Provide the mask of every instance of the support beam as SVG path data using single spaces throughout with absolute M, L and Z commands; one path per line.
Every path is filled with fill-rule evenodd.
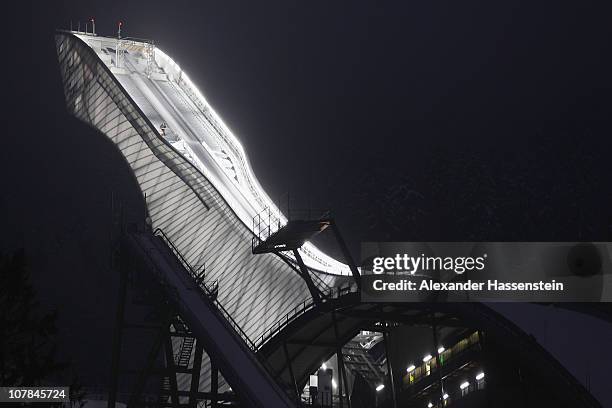
M 432 325 L 433 343 L 434 341 L 433 347 L 435 354 L 437 368 L 436 372 L 439 387 L 440 395 L 440 401 L 443 401 L 444 390 L 443 386 L 443 382 L 441 373 L 442 369 L 442 366 L 440 362 L 440 356 L 438 352 L 438 349 L 440 346 L 438 339 L 436 321 L 434 315 L 432 314 Z
M 153 366 L 167 335 L 167 330 L 169 329 L 170 319 L 169 315 L 161 326 L 164 327 L 155 338 L 152 346 L 149 352 L 145 368 L 141 372 L 138 378 L 132 395 L 128 403 L 128 408 L 137 407 L 139 401 L 148 377 L 153 370 Z
M 336 343 L 336 349 L 338 370 L 339 394 L 339 403 L 340 408 L 343 408 L 343 391 L 346 387 L 346 391 L 348 408 L 352 408 L 351 407 L 350 397 L 348 389 L 348 384 L 346 378 L 346 372 L 344 364 L 344 360 L 343 356 L 342 349 L 343 344 L 341 344 L 338 334 L 336 311 L 332 311 L 332 316 L 334 327 L 334 331 Z
M 212 357 L 209 355 L 211 366 L 211 394 L 210 398 L 211 400 L 211 408 L 217 408 L 218 406 L 218 369 Z
M 351 394 L 349 388 L 349 384 L 347 380 L 346 367 L 344 363 L 344 361 L 342 353 L 341 354 L 341 358 L 340 362 L 342 369 L 342 379 L 345 385 L 346 392 L 347 398 L 347 402 L 348 408 L 351 408 L 352 403 L 351 400 Z
M 432 323 L 432 319 L 429 313 L 427 315 L 421 314 L 415 314 L 413 315 L 400 312 L 385 312 L 385 320 L 388 322 L 430 327 Z M 337 312 L 338 314 L 349 317 L 362 318 L 368 318 L 375 319 L 380 318 L 380 312 L 377 310 L 373 311 L 367 310 L 352 310 L 348 309 Z M 436 318 L 435 322 L 437 326 L 452 327 L 458 327 L 465 328 L 466 324 L 452 316 L 446 315 L 447 316 Z M 372 331 L 380 331 L 380 327 L 378 329 Z
M 296 401 L 300 406 L 300 399 L 301 401 L 300 395 L 295 376 L 293 370 L 291 361 L 286 342 L 283 342 L 283 348 L 289 371 L 292 383 L 294 387 L 295 397 L 296 397 Z
M 231 401 L 236 401 L 236 397 L 234 393 L 230 392 L 225 392 L 221 393 L 216 393 L 218 401 L 224 402 Z M 210 392 L 206 392 L 198 391 L 196 394 L 198 400 L 212 400 L 213 396 Z M 178 391 L 178 395 L 187 397 L 190 395 L 190 391 Z
M 124 316 L 127 291 L 127 271 L 125 265 L 120 265 L 119 288 L 118 303 L 113 340 L 111 362 L 111 377 L 108 400 L 108 408 L 115 408 L 118 383 L 119 370 L 121 351 L 122 335 L 124 324 Z
M 199 382 L 201 369 L 201 365 L 203 354 L 203 345 L 201 341 L 196 339 L 196 345 L 193 366 L 192 371 L 190 392 L 189 399 L 189 404 L 190 408 L 197 408 L 198 399 L 197 395 L 199 387 Z
M 321 298 L 320 293 L 318 289 L 314 284 L 310 276 L 308 269 L 305 265 L 302 258 L 297 249 L 293 249 L 293 253 L 297 261 L 301 271 L 301 275 L 306 282 L 306 283 L 315 303 L 320 304 L 321 302 Z
M 337 241 L 344 256 L 346 262 L 349 266 L 355 282 L 360 290 L 361 288 L 361 277 L 348 248 L 334 220 L 331 221 L 331 226 L 334 233 Z
M 391 389 L 392 397 L 393 408 L 397 408 L 397 397 L 395 391 L 394 377 L 393 375 L 392 366 L 389 354 L 389 345 L 388 338 L 389 340 L 388 330 L 384 330 L 383 333 L 385 346 L 386 360 L 387 364 L 388 376 L 390 384 Z
M 168 370 L 168 375 L 170 386 L 170 393 L 172 404 L 174 408 L 178 408 L 179 402 L 178 393 L 178 389 L 176 376 L 175 365 L 172 342 L 169 334 L 167 334 L 165 341 L 165 354 L 166 366 Z
M 152 374 L 167 375 L 170 371 L 167 367 L 155 367 L 150 370 L 151 375 Z M 130 375 L 140 374 L 143 371 L 140 369 L 121 369 L 119 373 Z M 176 373 L 191 374 L 192 370 L 175 366 L 175 368 L 171 370 Z
M 304 345 L 318 347 L 334 348 L 336 347 L 336 343 L 332 342 L 320 341 L 314 341 L 291 339 L 293 340 L 287 340 L 286 342 L 287 344 L 300 345 Z

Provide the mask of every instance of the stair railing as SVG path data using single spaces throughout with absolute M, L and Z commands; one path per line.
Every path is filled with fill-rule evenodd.
M 154 232 L 154 235 L 162 239 L 171 250 L 177 259 L 185 268 L 204 293 L 204 294 L 216 307 L 216 308 L 234 330 L 245 342 L 250 349 L 255 352 L 257 349 L 253 342 L 231 315 L 222 305 L 219 301 L 217 296 L 218 288 L 218 284 L 216 290 L 209 289 L 205 282 L 200 279 L 200 275 L 196 273 L 178 249 L 161 229 L 157 228 Z

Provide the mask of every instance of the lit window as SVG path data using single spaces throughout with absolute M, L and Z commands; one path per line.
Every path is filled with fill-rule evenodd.
M 468 394 L 469 392 L 469 387 L 470 383 L 466 381 L 460 385 L 461 393 L 461 395 L 464 396 Z
M 478 390 L 483 389 L 485 384 L 485 379 L 484 381 L 485 376 L 484 372 L 480 372 L 480 373 L 476 375 L 476 387 Z
M 310 379 L 309 383 L 310 387 L 317 387 L 318 385 L 318 376 L 316 375 L 310 375 Z

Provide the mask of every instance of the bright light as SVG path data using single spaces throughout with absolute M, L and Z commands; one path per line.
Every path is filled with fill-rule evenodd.
M 383 384 L 381 384 L 377 386 L 376 389 L 377 392 L 380 391 L 385 388 L 385 385 Z
M 444 400 L 448 399 L 449 395 L 446 393 L 445 393 L 442 398 L 444 399 L 442 400 Z
M 462 390 L 466 388 L 470 385 L 469 382 L 465 381 L 467 382 L 465 382 L 460 385 L 460 389 Z
M 326 363 L 323 363 L 321 367 L 322 370 L 326 370 L 327 368 L 327 367 Z
M 475 380 L 480 380 L 484 378 L 485 376 L 484 372 L 480 372 L 482 373 L 477 374 L 475 378 L 477 379 Z
M 427 355 L 423 358 L 423 362 L 425 362 L 425 363 L 432 359 L 432 356 L 429 354 Z
M 336 388 L 337 386 L 337 384 L 335 380 L 333 378 L 332 380 L 332 384 L 333 388 Z
M 438 353 L 439 354 L 440 354 L 445 351 L 445 349 L 442 345 L 441 347 L 439 347 L 437 351 Z
M 427 406 L 429 407 L 427 408 L 432 408 L 433 406 L 433 405 L 430 401 Z
M 309 384 L 312 387 L 317 387 L 318 385 L 318 376 L 316 375 L 310 375 Z
M 262 208 L 269 208 L 272 214 L 282 223 L 286 223 L 286 218 L 262 188 L 250 167 L 248 158 L 241 143 L 209 103 L 187 74 L 181 69 L 179 65 L 160 49 L 156 47 L 155 60 L 171 76 L 180 76 L 182 82 L 189 93 L 193 93 L 193 100 L 197 105 L 201 104 L 208 112 L 214 125 L 224 144 L 228 146 L 228 150 L 234 152 L 231 156 L 235 156 L 236 172 L 241 180 L 237 187 L 239 193 L 246 197 L 253 197 L 252 202 L 239 202 L 243 200 L 234 198 L 229 200 L 229 189 L 224 197 L 240 218 L 248 225 L 252 225 L 253 216 L 249 214 L 249 207 L 259 214 Z M 334 274 L 352 276 L 349 267 L 326 254 L 321 251 L 311 243 L 306 243 L 302 248 L 306 266 L 311 266 L 316 269 Z M 226 182 L 219 180 L 211 181 L 215 187 L 220 188 L 214 183 L 221 184 Z M 193 160 L 200 161 L 199 157 Z
M 415 370 L 416 367 L 414 365 L 410 365 L 407 369 L 408 374 L 409 373 Z

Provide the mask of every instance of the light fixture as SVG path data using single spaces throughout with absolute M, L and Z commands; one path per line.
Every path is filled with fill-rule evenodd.
M 378 392 L 385 388 L 385 385 L 384 384 L 380 384 L 376 387 L 376 391 Z
M 437 351 L 438 353 L 439 354 L 440 354 L 445 351 L 445 348 L 442 346 L 440 346 Z
M 321 367 L 322 370 L 326 370 L 327 368 L 327 367 L 326 363 L 323 363 Z
M 430 401 L 427 406 L 428 408 L 432 408 L 433 406 L 433 405 Z
M 332 386 L 333 388 L 337 388 L 337 384 L 335 380 L 333 378 L 332 381 Z
M 431 354 L 426 355 L 423 359 L 423 363 L 424 361 L 425 363 L 432 359 L 432 358 Z
M 414 367 L 416 366 L 411 364 L 407 369 L 408 374 L 409 373 L 415 370 L 416 367 Z
M 461 391 L 462 390 L 468 387 L 471 384 L 467 381 L 463 382 L 460 386 Z
M 310 387 L 318 387 L 318 376 L 316 375 L 310 375 L 309 382 Z
M 475 380 L 480 380 L 484 378 L 485 376 L 484 372 L 479 372 L 481 373 L 477 374 L 475 378 L 477 379 Z
M 444 399 L 442 400 L 444 400 L 448 399 L 449 395 L 446 393 L 445 393 L 442 398 Z

